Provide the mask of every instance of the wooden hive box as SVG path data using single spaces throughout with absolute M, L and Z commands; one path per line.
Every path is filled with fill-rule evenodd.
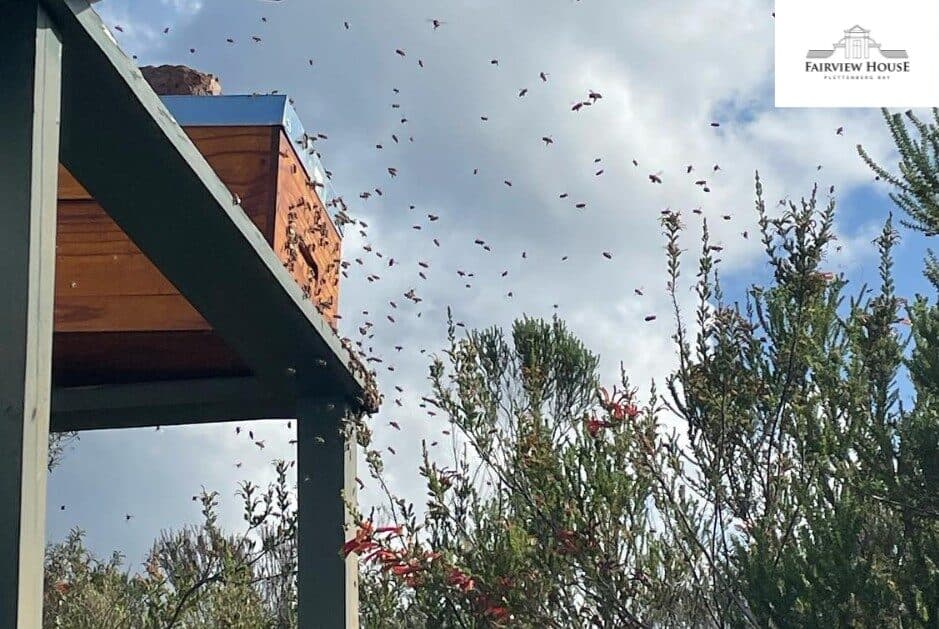
M 122 231 L 82 186 L 61 165 L 59 170 L 53 376 L 56 385 L 102 384 L 249 374 L 239 359 L 221 340 L 199 314 Z M 167 96 L 162 99 L 206 159 L 234 195 L 304 291 L 334 328 L 338 309 L 341 237 L 323 202 L 328 203 L 325 173 L 286 97 L 276 96 Z M 205 255 L 212 255 L 211 243 L 207 243 Z

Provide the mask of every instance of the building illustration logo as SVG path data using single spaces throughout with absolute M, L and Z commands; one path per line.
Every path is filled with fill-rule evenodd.
M 843 31 L 844 35 L 841 39 L 834 43 L 831 49 L 811 49 L 806 53 L 805 72 L 835 74 L 840 76 L 827 78 L 888 78 L 892 74 L 909 72 L 910 64 L 907 51 L 903 49 L 884 49 L 881 44 L 871 37 L 870 31 L 858 25 Z M 834 61 L 821 61 L 832 59 Z
M 844 54 L 844 59 L 869 59 L 871 55 L 871 50 L 877 50 L 883 59 L 908 59 L 907 50 L 886 50 L 870 36 L 870 31 L 856 24 L 851 28 L 844 31 L 844 37 L 834 44 L 832 50 L 809 50 L 806 59 L 826 59 L 832 57 L 840 49 Z

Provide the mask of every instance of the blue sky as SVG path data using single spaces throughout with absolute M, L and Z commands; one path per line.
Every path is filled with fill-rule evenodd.
M 421 438 L 437 439 L 441 427 L 417 405 L 426 388 L 428 356 L 444 346 L 446 307 L 469 326 L 504 325 L 520 314 L 550 316 L 557 311 L 603 359 L 604 376 L 613 382 L 621 360 L 637 384 L 665 376 L 673 361 L 658 215 L 663 208 L 682 209 L 689 229 L 684 243 L 693 248 L 701 221 L 689 211 L 698 206 L 708 216 L 715 241 L 724 245 L 723 282 L 734 293 L 763 272 L 758 242 L 740 234 L 755 231 L 753 172 L 759 168 L 769 200 L 806 195 L 817 180 L 822 191 L 835 184 L 839 206 L 838 231 L 844 248 L 827 262 L 857 283 L 876 280 L 876 254 L 871 243 L 892 205 L 854 151 L 860 142 L 881 162 L 896 162 L 878 110 L 773 109 L 772 102 L 772 3 L 765 0 L 623 2 L 619 0 L 452 0 L 364 0 L 311 3 L 298 0 L 105 0 L 95 5 L 125 49 L 143 64 L 180 63 L 218 74 L 226 94 L 279 91 L 290 95 L 308 131 L 328 134 L 319 147 L 336 187 L 368 229 L 347 229 L 343 255 L 353 263 L 340 291 L 344 333 L 350 336 L 367 320 L 375 323 L 370 344 L 395 370 L 378 372 L 387 403 L 373 422 L 378 447 L 387 448 L 386 462 L 394 487 L 420 503 L 416 464 Z M 257 423 L 236 436 L 233 425 L 87 433 L 50 478 L 47 537 L 56 542 L 74 525 L 86 530 L 91 548 L 104 555 L 119 549 L 136 566 L 159 531 L 197 521 L 198 509 L 191 499 L 203 486 L 223 493 L 223 523 L 236 529 L 242 511 L 233 497 L 239 479 L 267 482 L 272 458 L 292 458 L 292 430 L 282 421 Z M 900 293 L 929 292 L 920 275 L 923 239 L 903 229 L 897 274 Z M 592 89 L 604 95 L 593 107 L 570 111 Z M 425 301 L 406 307 L 402 294 L 412 287 Z M 245 435 L 249 428 L 269 445 L 261 452 Z M 362 202 L 358 193 L 377 187 L 385 193 Z M 392 300 L 399 305 L 393 325 L 384 318 Z M 431 263 L 425 281 L 417 276 L 420 261 Z M 706 178 L 712 192 L 705 194 L 693 181 Z M 661 171 L 662 185 L 650 183 L 648 175 Z M 360 498 L 368 506 L 376 497 L 367 489 Z M 381 281 L 366 282 L 368 273 L 380 273 Z M 491 253 L 473 243 L 485 239 Z M 400 263 L 388 270 L 389 255 Z

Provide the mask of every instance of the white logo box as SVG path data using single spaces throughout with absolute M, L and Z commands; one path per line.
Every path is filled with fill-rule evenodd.
M 903 108 L 939 106 L 939 0 L 777 0 L 775 23 L 775 106 L 780 107 L 880 107 Z

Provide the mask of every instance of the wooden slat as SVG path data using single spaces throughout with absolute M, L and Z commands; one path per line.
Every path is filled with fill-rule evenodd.
M 238 196 L 242 207 L 270 243 L 270 220 L 273 215 L 275 203 L 277 155 L 271 151 L 272 140 L 278 132 L 278 128 L 266 126 L 252 126 L 226 127 L 185 127 L 184 130 L 219 177 L 232 192 Z
M 289 270 L 297 282 L 309 293 L 314 304 L 332 325 L 336 326 L 336 316 L 338 312 L 341 239 L 329 216 L 300 163 L 292 144 L 282 131 L 279 136 L 279 150 L 280 160 L 277 181 L 277 208 L 274 221 L 272 246 L 279 257 L 290 260 L 288 227 L 292 226 L 300 239 L 308 245 L 319 272 L 318 286 L 310 286 L 307 266 L 299 255 Z
M 62 257 L 73 256 L 119 255 L 141 254 L 140 250 L 127 239 L 105 240 L 95 239 L 93 233 L 83 240 L 76 237 L 67 239 L 63 242 L 57 242 L 57 254 Z
M 56 332 L 165 331 L 207 330 L 212 328 L 188 302 L 185 298 L 178 294 L 166 295 L 130 295 L 76 296 L 57 301 L 55 308 Z
M 64 262 L 61 256 L 75 256 L 112 254 L 116 255 L 141 253 L 139 249 L 94 200 L 86 201 L 64 201 L 60 199 L 58 204 L 57 221 L 57 242 L 58 268 L 61 272 Z
M 178 295 L 178 291 L 172 285 L 152 264 L 142 253 L 120 254 L 113 253 L 78 255 L 63 255 L 60 248 L 57 260 L 56 289 L 60 304 L 75 297 L 151 295 Z
M 114 383 L 145 382 L 185 378 L 197 378 L 247 375 L 251 372 L 230 347 L 216 334 L 210 331 L 178 331 L 173 333 L 159 332 L 112 332 L 106 333 L 56 332 L 54 336 L 53 355 L 53 381 L 56 386 L 70 386 Z
M 60 200 L 88 200 L 93 199 L 91 195 L 74 177 L 65 167 L 59 164 L 58 169 L 58 189 L 57 198 Z

